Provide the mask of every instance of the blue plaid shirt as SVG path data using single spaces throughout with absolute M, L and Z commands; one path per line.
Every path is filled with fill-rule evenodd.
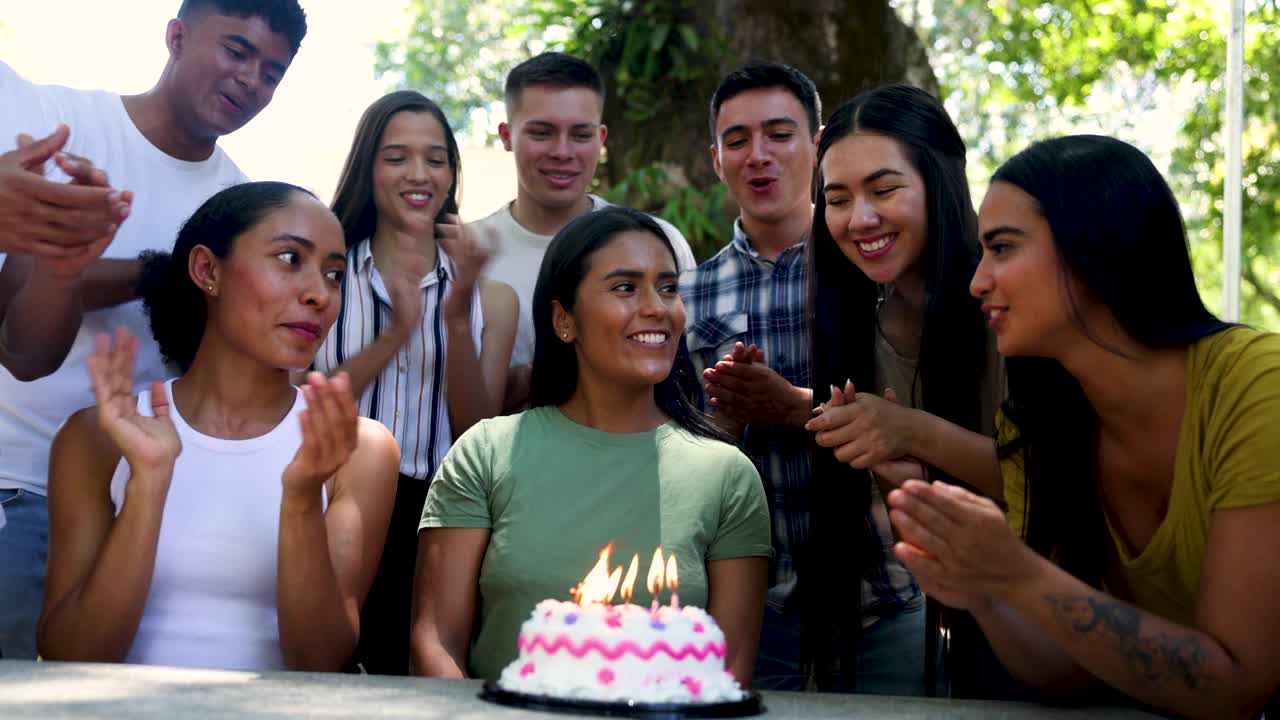
M 697 375 L 733 350 L 734 343 L 755 344 L 764 350 L 766 365 L 797 387 L 810 388 L 807 271 L 804 242 L 792 245 L 773 262 L 759 256 L 737 220 L 732 242 L 709 260 L 681 276 L 681 294 L 687 312 L 686 340 Z M 768 603 L 778 609 L 784 609 L 795 588 L 794 552 L 807 538 L 810 514 L 809 495 L 811 434 L 795 427 L 747 427 L 740 446 L 758 467 L 769 494 L 775 554 Z M 863 527 L 864 539 L 872 553 L 878 553 L 862 583 L 863 626 L 882 616 L 895 614 L 920 594 L 913 578 L 892 554 L 894 539 L 883 501 L 874 487 L 872 503 Z M 878 348 L 877 363 L 889 362 L 882 355 Z
M 713 257 L 681 276 L 681 294 L 687 312 L 686 340 L 698 376 L 732 350 L 735 342 L 762 347 L 767 365 L 796 387 L 809 388 L 809 340 L 806 313 L 806 263 L 803 242 L 785 249 L 774 262 L 756 253 L 738 220 L 732 242 Z M 758 467 L 769 493 L 775 552 L 769 602 L 780 608 L 795 586 L 793 551 L 801 545 L 808 529 L 809 432 L 785 427 L 747 427 L 740 446 Z

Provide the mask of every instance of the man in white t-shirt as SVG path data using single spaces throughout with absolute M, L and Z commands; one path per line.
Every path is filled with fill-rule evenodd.
M 574 218 L 609 204 L 600 197 L 586 193 L 608 135 L 602 120 L 604 88 L 600 74 L 589 63 L 569 55 L 547 52 L 522 62 L 509 72 L 505 84 L 506 121 L 498 127 L 504 148 L 514 154 L 518 179 L 517 198 L 473 225 L 484 234 L 497 239 L 497 249 L 484 274 L 511 286 L 517 293 L 521 307 L 517 335 L 506 386 L 504 410 L 517 408 L 527 403 L 534 339 L 531 303 L 542 258 L 553 236 Z M 676 251 L 680 271 L 695 268 L 697 264 L 685 238 L 675 227 L 657 218 Z
M 0 502 L 8 521 L 0 533 L 0 658 L 34 658 L 36 623 L 41 607 L 47 561 L 47 482 L 50 446 L 55 432 L 68 415 L 95 402 L 85 364 L 95 336 L 123 326 L 140 340 L 135 372 L 139 389 L 169 376 L 136 293 L 141 251 L 170 250 L 180 224 L 219 189 L 248 180 L 216 144 L 217 138 L 240 128 L 267 106 L 306 33 L 305 15 L 295 0 L 185 0 L 164 33 L 169 58 L 155 87 L 135 96 L 30 84 L 0 62 L 0 151 L 10 150 L 18 135 L 42 137 L 71 128 L 63 151 L 105 171 L 111 187 L 132 193 L 132 205 L 101 258 L 88 262 L 61 262 L 34 255 L 0 256 L 0 366 Z M 64 162 L 47 169 L 50 180 L 66 181 Z

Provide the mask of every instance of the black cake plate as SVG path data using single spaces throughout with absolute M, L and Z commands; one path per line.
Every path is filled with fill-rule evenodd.
M 648 703 L 628 701 L 606 701 L 571 699 L 515 692 L 501 688 L 495 681 L 489 680 L 484 685 L 480 697 L 487 701 L 503 705 L 528 709 L 582 715 L 592 715 L 639 718 L 646 720 L 682 720 L 686 718 L 728 718 L 752 716 L 763 713 L 765 708 L 758 692 L 749 690 L 743 700 L 704 704 L 666 703 Z

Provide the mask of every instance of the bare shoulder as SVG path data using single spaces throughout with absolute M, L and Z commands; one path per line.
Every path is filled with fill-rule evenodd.
M 48 480 L 50 493 L 59 493 L 59 489 L 71 487 L 71 495 L 82 497 L 92 494 L 105 493 L 109 479 L 122 458 L 122 452 L 101 426 L 98 420 L 96 405 L 74 412 L 63 424 L 55 436 L 52 446 Z
M 54 458 L 67 454 L 97 461 L 118 461 L 122 456 L 120 449 L 101 426 L 96 406 L 91 406 L 77 411 L 69 416 L 55 435 L 52 454 Z
M 358 427 L 358 443 L 356 451 L 352 455 L 351 462 L 358 461 L 365 464 L 369 469 L 388 464 L 392 467 L 397 467 L 400 459 L 400 450 L 394 436 L 386 426 L 376 420 L 360 416 Z
M 510 308 L 514 311 L 518 308 L 518 297 L 514 289 L 506 283 L 489 278 L 481 277 L 479 286 L 481 301 L 486 309 L 502 310 Z
M 394 495 L 399 470 L 400 452 L 398 444 L 389 430 L 379 422 L 365 417 L 359 417 L 357 431 L 358 437 L 357 446 L 344 466 L 326 483 L 331 498 L 345 496 L 343 492 L 351 492 L 358 496 L 369 497 L 368 493 Z

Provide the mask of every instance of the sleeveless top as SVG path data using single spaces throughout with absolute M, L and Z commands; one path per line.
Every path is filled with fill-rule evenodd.
M 151 585 L 136 635 L 124 662 L 130 663 L 245 670 L 285 670 L 277 619 L 277 562 L 282 473 L 299 449 L 302 439 L 298 414 L 306 405 L 300 392 L 286 417 L 265 435 L 243 440 L 226 440 L 203 435 L 190 427 L 172 402 L 172 379 L 164 387 L 170 398 L 170 416 L 182 443 L 163 512 Z M 122 458 L 111 481 L 110 494 L 117 517 L 122 509 L 131 470 Z M 139 394 L 138 410 L 141 415 L 152 415 L 149 389 Z

